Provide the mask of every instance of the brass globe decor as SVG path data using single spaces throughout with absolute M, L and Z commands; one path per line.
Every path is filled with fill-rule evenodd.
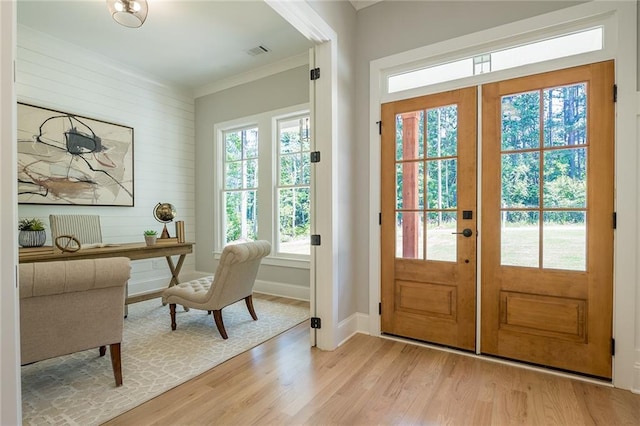
M 155 219 L 159 222 L 164 223 L 164 227 L 162 233 L 160 237 L 162 239 L 166 238 L 170 238 L 169 232 L 168 232 L 166 224 L 172 222 L 176 216 L 176 212 L 175 208 L 172 204 L 168 203 L 159 203 L 154 207 L 153 214 Z

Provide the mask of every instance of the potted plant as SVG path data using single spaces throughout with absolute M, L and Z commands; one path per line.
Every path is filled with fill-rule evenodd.
M 147 246 L 156 245 L 157 231 L 153 230 L 146 230 L 145 232 L 144 230 L 144 235 L 145 241 Z
M 30 219 L 23 219 L 18 222 L 19 238 L 19 245 L 23 247 L 39 247 L 43 246 L 46 240 L 46 234 L 44 225 L 41 220 L 34 218 Z

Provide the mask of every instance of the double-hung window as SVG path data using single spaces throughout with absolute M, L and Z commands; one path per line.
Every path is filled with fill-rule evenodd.
M 218 251 L 226 244 L 238 241 L 265 239 L 272 243 L 271 257 L 295 259 L 307 262 L 310 251 L 310 234 L 311 162 L 310 117 L 307 104 L 252 116 L 216 125 L 217 149 L 217 163 L 220 167 L 216 186 L 219 190 L 219 205 L 216 209 L 218 235 L 216 239 Z

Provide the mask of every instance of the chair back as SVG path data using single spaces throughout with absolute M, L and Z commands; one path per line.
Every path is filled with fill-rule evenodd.
M 59 235 L 73 235 L 79 240 L 81 244 L 89 244 L 102 243 L 102 238 L 100 220 L 100 215 L 50 215 L 49 217 L 52 240 L 53 242 Z
M 267 240 L 259 240 L 250 242 L 226 245 L 223 249 L 208 296 L 212 303 L 213 309 L 219 309 L 251 295 L 261 260 L 270 253 L 271 245 Z

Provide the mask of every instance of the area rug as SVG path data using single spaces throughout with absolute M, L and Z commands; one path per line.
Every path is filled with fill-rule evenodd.
M 168 306 L 162 306 L 158 298 L 130 305 L 128 316 L 125 320 L 122 353 L 123 386 L 115 387 L 109 354 L 99 358 L 98 349 L 90 350 L 39 362 L 21 368 L 23 425 L 63 424 L 68 425 L 95 425 L 110 419 L 281 333 L 309 318 L 308 308 L 262 299 L 255 295 L 253 304 L 260 320 L 252 321 L 243 300 L 223 310 L 224 323 L 229 336 L 228 340 L 223 340 L 218 333 L 212 318 L 203 311 L 193 310 L 185 312 L 178 306 L 177 331 L 171 331 Z

